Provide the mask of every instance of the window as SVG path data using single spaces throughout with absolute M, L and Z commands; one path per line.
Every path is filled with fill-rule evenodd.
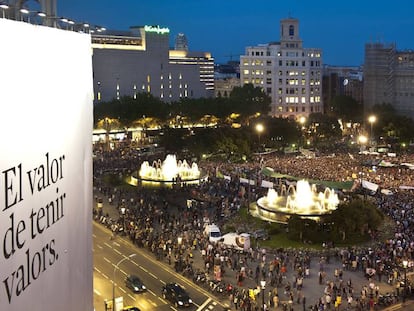
M 290 25 L 289 28 L 289 36 L 294 36 L 295 34 L 295 30 L 293 25 Z

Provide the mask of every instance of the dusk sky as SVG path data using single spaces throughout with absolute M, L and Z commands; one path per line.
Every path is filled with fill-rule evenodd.
M 300 36 L 306 48 L 321 48 L 323 52 L 323 63 L 333 65 L 362 65 L 364 61 L 364 44 L 370 42 L 396 43 L 398 50 L 414 49 L 414 0 L 395 1 L 377 0 L 316 0 L 255 0 L 251 1 L 219 0 L 202 1 L 196 0 L 150 0 L 146 1 L 132 0 L 57 0 L 58 16 L 63 16 L 79 22 L 85 22 L 116 30 L 128 30 L 130 26 L 145 25 L 157 25 L 170 28 L 170 46 L 173 46 L 175 36 L 179 33 L 184 33 L 187 37 L 190 51 L 209 51 L 218 63 L 224 63 L 231 59 L 236 60 L 245 53 L 245 47 L 257 45 L 279 40 L 279 21 L 290 16 L 300 20 Z

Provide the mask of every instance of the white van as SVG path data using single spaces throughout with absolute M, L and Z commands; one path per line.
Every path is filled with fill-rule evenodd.
M 209 224 L 205 226 L 204 231 L 204 235 L 208 238 L 210 242 L 217 242 L 222 238 L 221 233 L 221 232 L 218 226 L 214 224 Z
M 228 233 L 223 235 L 221 240 L 220 241 L 223 245 L 227 247 L 237 249 L 235 250 L 247 251 L 250 247 L 250 235 L 246 233 L 240 233 L 242 234 L 234 233 Z

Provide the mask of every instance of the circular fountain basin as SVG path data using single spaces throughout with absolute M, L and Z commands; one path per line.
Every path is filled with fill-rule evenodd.
M 186 160 L 181 160 L 177 161 L 176 156 L 168 154 L 163 162 L 159 159 L 151 164 L 147 161 L 143 162 L 138 172 L 132 175 L 129 183 L 136 186 L 138 185 L 149 186 L 171 186 L 175 184 L 185 183 L 186 184 L 197 184 L 201 181 L 206 179 L 208 177 L 203 175 L 197 164 L 195 162 L 190 165 Z
M 316 185 L 311 185 L 305 180 L 299 180 L 295 186 L 291 185 L 288 187 L 282 186 L 280 190 L 280 195 L 273 189 L 269 189 L 267 195 L 258 199 L 255 205 L 254 215 L 267 221 L 285 223 L 288 221 L 291 216 L 296 215 L 305 218 L 310 218 L 317 220 L 325 215 L 329 214 L 336 209 L 339 202 L 338 196 L 333 189 L 327 188 L 322 192 L 317 193 Z

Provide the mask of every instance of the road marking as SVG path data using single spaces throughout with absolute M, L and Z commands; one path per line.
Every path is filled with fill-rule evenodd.
M 136 301 L 136 298 L 129 294 L 128 293 L 128 298 L 129 296 L 132 300 Z
M 142 270 L 148 273 L 149 273 L 149 271 L 143 267 L 141 266 L 139 266 Z
M 103 249 L 103 246 L 99 245 L 101 244 L 96 244 L 96 247 L 100 249 Z
M 152 290 L 148 289 L 147 290 L 148 292 L 155 296 L 157 296 Z
M 149 276 L 150 275 L 154 278 L 158 280 L 158 277 L 153 274 L 154 273 L 148 272 Z
M 121 269 L 118 270 L 120 271 L 125 275 L 127 275 L 127 273 Z
M 104 278 L 108 279 L 110 278 L 106 275 L 107 274 L 101 273 L 103 277 L 106 277 Z
M 113 243 L 115 246 L 120 247 L 120 244 L 116 242 L 113 242 Z
M 108 258 L 104 257 L 103 258 L 104 260 L 112 265 L 112 263 Z
M 120 255 L 123 255 L 122 252 L 118 251 L 120 250 L 114 249 L 113 250 Z M 125 257 L 126 257 L 126 256 L 125 255 Z
M 100 296 L 101 296 L 101 294 L 98 290 L 94 289 L 94 293 Z
M 106 242 L 105 241 L 104 245 L 110 248 L 112 248 L 112 245 L 111 245 Z
M 94 271 L 95 269 L 98 273 L 102 273 L 101 272 L 98 268 L 94 267 Z
M 177 309 L 170 305 L 170 308 L 176 311 L 179 311 Z
M 98 237 L 94 234 L 91 235 L 95 238 Z
M 204 308 L 212 299 L 209 297 L 202 305 L 198 307 L 197 311 L 198 311 Z

